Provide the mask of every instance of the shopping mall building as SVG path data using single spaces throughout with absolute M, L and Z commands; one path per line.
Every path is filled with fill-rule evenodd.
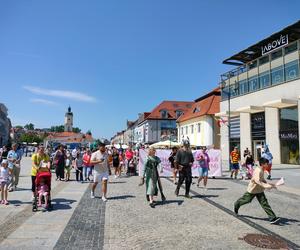
M 299 65 L 300 31 L 300 19 L 299 21 L 270 36 L 259 42 L 223 61 L 223 63 L 228 64 L 235 65 L 236 68 L 222 75 L 221 80 L 222 96 L 219 115 L 224 122 L 221 128 L 221 139 L 222 159 L 225 164 L 229 162 L 229 152 L 234 146 L 238 146 L 241 152 L 247 148 L 252 151 L 256 160 L 258 160 L 261 154 L 261 149 L 267 143 L 274 157 L 273 164 L 299 164 L 299 147 L 300 83 Z

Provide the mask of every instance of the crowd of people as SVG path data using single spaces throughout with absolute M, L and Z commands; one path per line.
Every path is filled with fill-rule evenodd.
M 130 147 L 126 150 L 114 148 L 106 148 L 105 144 L 101 143 L 97 147 L 77 148 L 70 150 L 66 149 L 63 145 L 59 145 L 51 154 L 51 149 L 45 150 L 44 146 L 40 145 L 32 156 L 31 181 L 32 179 L 32 195 L 34 204 L 47 208 L 51 203 L 51 174 L 49 182 L 47 173 L 51 172 L 51 168 L 55 168 L 56 181 L 70 181 L 72 169 L 75 171 L 75 178 L 77 182 L 92 182 L 91 191 L 91 199 L 95 198 L 95 190 L 98 184 L 101 184 L 102 201 L 107 202 L 107 188 L 109 176 L 111 174 L 111 166 L 114 170 L 114 177 L 119 178 L 123 171 L 127 175 L 136 175 L 136 167 L 139 159 L 138 153 Z M 237 178 L 238 172 L 242 171 L 242 178 L 246 178 L 250 179 L 249 185 L 246 193 L 234 203 L 234 211 L 238 216 L 238 211 L 241 206 L 251 202 L 255 196 L 262 207 L 268 215 L 271 223 L 276 223 L 278 219 L 268 203 L 264 193 L 265 189 L 276 188 L 275 184 L 267 183 L 263 176 L 266 170 L 268 174 L 268 179 L 271 179 L 272 155 L 268 147 L 266 146 L 259 161 L 259 166 L 254 169 L 254 160 L 252 155 L 248 148 L 245 150 L 242 159 L 236 146 L 230 155 L 231 165 L 231 177 Z M 185 197 L 191 200 L 190 189 L 192 182 L 192 166 L 195 160 L 199 163 L 199 175 L 197 187 L 203 179 L 204 190 L 206 190 L 208 179 L 209 164 L 210 160 L 205 147 L 201 148 L 197 153 L 194 159 L 188 140 L 184 140 L 181 148 L 173 147 L 169 159 L 173 172 L 173 181 L 176 186 L 174 195 L 178 196 L 183 182 L 185 182 Z M 9 205 L 7 191 L 16 191 L 19 179 L 20 167 L 23 152 L 18 144 L 12 144 L 11 150 L 4 146 L 0 152 L 1 166 L 0 171 L 1 193 L 1 204 Z M 166 200 L 163 190 L 160 174 L 162 170 L 160 157 L 155 156 L 156 152 L 155 148 L 149 148 L 148 152 L 148 156 L 144 164 L 140 185 L 146 185 L 146 198 L 149 203 L 150 207 L 154 208 L 156 204 L 155 198 L 160 190 L 162 201 Z

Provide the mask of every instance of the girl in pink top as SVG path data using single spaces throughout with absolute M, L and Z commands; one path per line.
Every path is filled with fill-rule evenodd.
M 42 196 L 44 196 L 45 204 L 46 209 L 48 206 L 48 202 L 49 188 L 46 183 L 45 179 L 43 177 L 40 182 L 40 185 L 38 187 L 39 201 L 38 206 L 42 206 Z

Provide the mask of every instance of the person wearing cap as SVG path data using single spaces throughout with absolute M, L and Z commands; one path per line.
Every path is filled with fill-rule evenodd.
M 91 157 L 90 164 L 94 165 L 94 174 L 93 172 L 94 182 L 92 186 L 91 195 L 91 199 L 95 198 L 95 189 L 98 183 L 102 183 L 102 199 L 105 203 L 107 200 L 107 184 L 109 176 L 109 166 L 108 155 L 106 151 L 105 145 L 104 143 L 100 143 L 97 151 L 93 153 Z
M 192 181 L 192 170 L 191 168 L 193 164 L 194 160 L 193 154 L 192 153 L 190 149 L 190 145 L 188 140 L 184 140 L 183 143 L 183 148 L 178 151 L 175 158 L 175 165 L 176 167 L 179 171 L 179 179 L 176 190 L 175 191 L 175 195 L 178 196 L 180 188 L 184 181 L 185 181 L 185 197 L 188 198 L 192 198 L 189 194 L 190 188 Z
M 8 188 L 8 189 L 10 192 L 14 191 L 17 187 L 19 181 L 20 169 L 20 163 L 21 159 L 19 154 L 17 153 L 17 149 L 18 145 L 19 144 L 15 143 L 13 145 L 12 143 L 12 148 L 8 153 L 7 158 L 8 162 L 8 166 L 11 170 L 12 174 L 12 180 L 9 185 Z

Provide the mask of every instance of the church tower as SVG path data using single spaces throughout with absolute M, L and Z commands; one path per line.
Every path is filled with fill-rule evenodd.
M 64 131 L 67 132 L 72 132 L 73 128 L 73 113 L 71 112 L 71 108 L 69 105 L 68 110 L 69 111 L 65 113 Z

